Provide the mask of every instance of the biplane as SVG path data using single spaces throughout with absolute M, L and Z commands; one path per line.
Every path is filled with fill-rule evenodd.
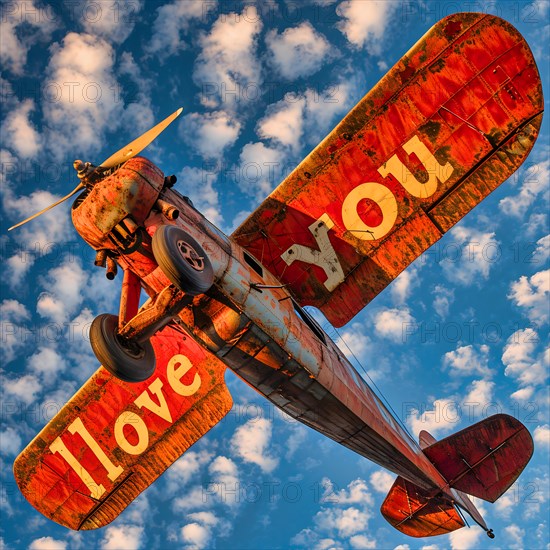
M 70 212 L 75 229 L 96 252 L 95 262 L 111 280 L 122 270 L 122 285 L 119 312 L 99 315 L 90 328 L 91 345 L 101 366 L 18 457 L 13 468 L 21 492 L 37 510 L 61 525 L 77 530 L 100 528 L 115 519 L 130 502 L 227 414 L 233 403 L 223 378 L 227 367 L 285 413 L 398 475 L 380 510 L 389 523 L 407 536 L 424 537 L 448 533 L 465 526 L 464 511 L 491 536 L 495 536 L 467 495 L 494 502 L 514 483 L 532 456 L 533 442 L 528 430 L 516 419 L 500 413 L 439 441 L 423 430 L 418 443 L 411 437 L 304 307 L 315 306 L 338 328 L 348 322 L 410 264 L 518 168 L 527 157 L 537 137 L 542 120 L 543 98 L 539 74 L 529 47 L 517 30 L 497 16 L 461 12 L 441 20 L 410 50 L 230 237 L 214 227 L 152 162 L 137 155 L 179 115 L 181 109 L 99 165 L 74 161 L 80 183 L 63 201 L 79 192 Z

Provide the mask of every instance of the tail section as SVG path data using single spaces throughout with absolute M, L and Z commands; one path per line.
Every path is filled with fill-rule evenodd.
M 495 502 L 514 483 L 529 461 L 533 452 L 533 441 L 527 429 L 519 421 L 508 415 L 499 414 L 488 418 L 423 449 L 424 453 L 446 479 L 450 487 L 490 502 Z
M 517 479 L 531 458 L 533 451 L 533 441 L 527 429 L 517 420 L 507 415 L 499 414 L 486 419 L 438 442 L 427 431 L 422 431 L 419 436 L 420 448 L 448 482 L 448 486 L 430 491 L 422 489 L 401 477 L 397 478 L 382 506 L 381 511 L 386 520 L 397 529 L 410 536 L 424 537 L 448 533 L 465 526 L 456 506 L 467 512 L 487 533 L 492 538 L 493 534 L 474 505 L 465 493 L 494 503 Z
M 399 476 L 394 483 L 382 505 L 381 512 L 385 519 L 394 527 L 406 535 L 414 537 L 425 537 L 446 534 L 465 526 L 464 522 L 458 513 L 451 500 L 440 494 L 435 496 L 437 490 L 430 492 L 424 490 L 412 483 Z

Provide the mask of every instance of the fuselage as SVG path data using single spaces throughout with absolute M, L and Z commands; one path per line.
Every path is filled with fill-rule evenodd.
M 184 197 L 164 184 L 164 176 L 156 166 L 145 159 L 138 157 L 130 160 L 112 175 L 100 182 L 84 197 L 77 198 L 72 213 L 76 229 L 95 250 L 108 249 L 122 268 L 131 270 L 140 278 L 143 290 L 152 298 L 170 283 L 155 262 L 151 249 L 151 237 L 160 224 L 175 223 L 198 241 L 211 259 L 216 282 L 210 291 L 197 297 L 179 313 L 177 322 L 205 348 L 220 359 L 240 377 L 288 415 L 428 491 L 447 493 L 446 481 L 319 325 L 296 304 L 283 285 L 255 258 L 215 227 Z M 174 221 L 170 221 L 153 207 L 158 198 L 176 207 L 181 215 Z

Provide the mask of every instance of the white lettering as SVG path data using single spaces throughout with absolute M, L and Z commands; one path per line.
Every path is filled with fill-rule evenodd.
M 140 408 L 146 408 L 161 418 L 168 422 L 172 423 L 172 417 L 165 397 L 162 391 L 163 383 L 158 377 L 138 398 L 134 401 L 135 405 Z M 149 395 L 148 390 L 157 396 L 158 404 L 153 402 L 153 401 Z
M 328 236 L 328 231 L 335 225 L 328 214 L 324 214 L 308 227 L 314 237 L 320 249 L 316 250 L 300 245 L 294 245 L 289 248 L 280 257 L 289 265 L 298 260 L 321 267 L 326 274 L 327 278 L 323 285 L 330 291 L 334 290 L 345 278 L 341 264 Z
M 181 380 L 185 375 L 193 366 L 190 360 L 186 356 L 180 355 L 175 355 L 169 360 L 167 367 L 167 378 L 170 385 L 176 393 L 182 396 L 190 396 L 197 392 L 201 385 L 201 381 L 200 376 L 196 372 L 192 383 L 188 385 L 181 383 Z
M 124 411 L 118 418 L 115 424 L 114 434 L 118 445 L 125 452 L 132 455 L 140 455 L 147 449 L 149 442 L 149 433 L 146 425 L 142 418 L 130 411 Z M 124 433 L 125 426 L 131 426 L 136 433 L 139 441 L 134 445 L 130 443 Z

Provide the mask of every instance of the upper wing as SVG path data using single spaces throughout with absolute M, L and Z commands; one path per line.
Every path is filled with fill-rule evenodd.
M 125 383 L 115 378 L 101 367 L 15 460 L 14 467 L 15 478 L 23 494 L 36 509 L 51 519 L 71 529 L 91 529 L 104 526 L 116 518 L 134 498 L 153 482 L 195 442 L 222 419 L 232 407 L 232 400 L 224 381 L 225 365 L 190 338 L 169 326 L 151 338 L 157 359 L 157 371 L 149 380 L 138 384 Z
M 433 27 L 388 73 L 234 233 L 236 241 L 253 254 L 285 283 L 301 305 L 315 305 L 336 326 L 344 325 L 405 268 L 520 166 L 533 146 L 542 120 L 543 100 L 539 75 L 532 55 L 523 37 L 509 23 L 490 15 L 465 13 L 448 16 Z

